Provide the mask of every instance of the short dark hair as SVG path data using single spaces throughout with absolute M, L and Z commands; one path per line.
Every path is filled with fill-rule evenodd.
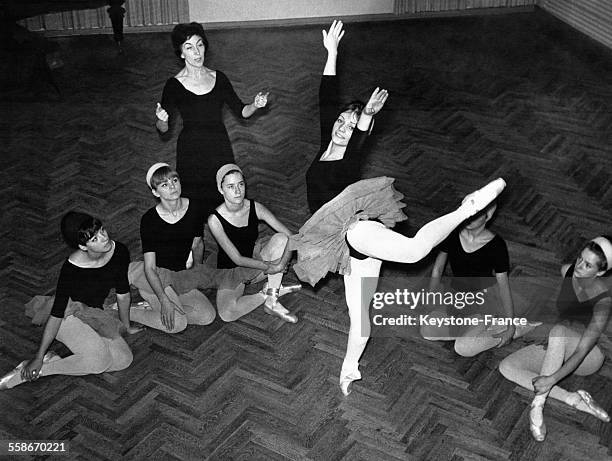
M 79 248 L 79 245 L 85 245 L 102 227 L 102 222 L 97 218 L 85 213 L 71 211 L 64 215 L 61 222 L 61 229 L 62 235 L 65 241 L 70 247 L 75 249 Z
M 209 46 L 204 30 L 201 24 L 196 22 L 192 22 L 190 23 L 182 23 L 175 26 L 171 34 L 172 43 L 176 56 L 180 58 L 182 53 L 182 46 L 187 40 L 193 36 L 199 36 L 202 40 L 207 51 Z
M 154 190 L 158 187 L 157 186 L 171 179 L 176 178 L 180 178 L 179 174 L 175 170 L 168 166 L 162 166 L 156 170 L 151 176 L 151 178 L 149 186 Z
M 356 116 L 359 117 L 365 105 L 362 101 L 358 100 L 354 100 L 342 107 L 341 112 L 342 113 L 349 111 L 351 112 L 355 112 Z

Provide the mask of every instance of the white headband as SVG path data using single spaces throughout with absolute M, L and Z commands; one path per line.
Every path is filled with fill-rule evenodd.
M 152 176 L 159 168 L 164 167 L 168 167 L 170 166 L 166 163 L 160 162 L 152 165 L 148 170 L 146 176 L 146 182 L 148 187 L 152 188 L 151 184 L 151 180 Z
M 602 250 L 606 258 L 607 266 L 607 270 L 612 269 L 612 243 L 606 238 L 602 236 L 599 236 L 591 240 L 592 242 L 597 244 Z

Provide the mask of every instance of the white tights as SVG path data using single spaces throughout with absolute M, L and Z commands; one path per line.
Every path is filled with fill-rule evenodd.
M 547 349 L 540 345 L 531 345 L 517 351 L 507 357 L 500 363 L 499 368 L 503 376 L 529 390 L 533 390 L 532 379 L 538 376 L 548 376 L 559 370 L 567 358 L 573 354 L 582 336 L 573 329 L 560 325 L 556 325 L 550 330 Z M 595 346 L 573 373 L 580 376 L 586 376 L 594 373 L 600 369 L 605 358 L 599 347 Z M 573 406 L 580 401 L 580 397 L 574 392 L 570 392 L 558 386 L 554 386 L 548 394 L 540 394 L 544 400 L 548 396 Z
M 350 324 L 346 355 L 341 369 L 340 381 L 360 379 L 358 363 L 370 336 L 369 305 L 376 290 L 376 282 L 379 275 L 382 260 L 406 263 L 415 263 L 430 253 L 433 248 L 444 240 L 456 227 L 474 212 L 463 205 L 453 212 L 436 219 L 426 224 L 411 238 L 406 237 L 385 227 L 380 223 L 372 221 L 358 221 L 347 233 L 347 240 L 354 249 L 370 257 L 364 260 L 350 258 L 351 268 L 350 275 L 344 275 L 345 296 L 349 312 Z
M 221 319 L 226 322 L 234 321 L 252 311 L 263 304 L 266 299 L 265 295 L 261 293 L 257 293 L 250 295 L 244 295 L 245 285 L 241 284 L 233 289 L 219 288 L 217 292 L 217 308 Z M 274 261 L 282 256 L 288 241 L 288 237 L 284 234 L 276 232 L 262 248 L 257 258 L 266 261 Z M 282 272 L 277 274 L 267 275 L 268 283 L 268 288 L 280 288 L 284 274 Z

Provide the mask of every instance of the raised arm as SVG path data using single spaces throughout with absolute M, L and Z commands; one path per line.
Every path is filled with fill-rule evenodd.
M 323 75 L 336 75 L 336 63 L 339 43 L 344 35 L 343 26 L 342 21 L 334 20 L 328 31 L 322 30 L 323 40 L 323 44 L 327 51 L 327 60 L 323 71 Z
M 388 97 L 388 92 L 384 89 L 380 89 L 377 87 L 373 92 L 368 101 L 361 114 L 357 124 L 357 128 L 362 131 L 368 131 L 371 127 L 373 117 L 382 109 Z

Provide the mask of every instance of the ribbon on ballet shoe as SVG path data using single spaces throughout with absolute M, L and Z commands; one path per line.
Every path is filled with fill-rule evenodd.
M 283 296 L 291 293 L 296 292 L 302 289 L 302 285 L 298 283 L 299 284 L 284 286 L 285 285 L 280 285 L 278 297 Z
M 261 293 L 267 296 L 273 296 L 280 297 L 290 293 L 296 292 L 302 289 L 302 285 L 298 284 L 286 286 L 281 285 L 279 288 L 270 288 L 267 283 L 262 287 Z
M 602 421 L 609 422 L 610 418 L 608 414 L 592 397 L 587 391 L 581 390 L 576 390 L 577 394 L 579 395 L 583 402 L 586 406 L 588 410 L 587 412 L 591 414 Z M 578 409 L 577 405 L 572 405 Z

